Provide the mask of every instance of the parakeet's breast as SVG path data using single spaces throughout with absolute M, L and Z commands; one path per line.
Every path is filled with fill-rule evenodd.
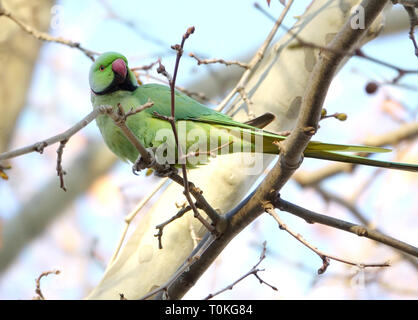
M 112 119 L 107 115 L 100 115 L 96 118 L 96 122 L 99 128 L 105 142 L 112 152 L 124 160 L 134 162 L 138 156 L 138 152 L 135 147 L 131 144 L 119 128 L 114 123 Z M 117 91 L 112 93 L 104 95 L 96 95 L 92 92 L 91 100 L 94 108 L 104 105 L 110 105 L 116 109 L 119 103 L 126 112 L 141 105 L 137 98 L 128 91 Z M 145 112 L 141 112 L 132 116 L 127 119 L 126 124 L 145 147 L 148 147 L 147 139 L 149 128 L 147 119 L 151 116 Z

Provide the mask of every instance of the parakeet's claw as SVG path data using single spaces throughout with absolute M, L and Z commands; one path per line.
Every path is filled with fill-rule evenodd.
M 169 177 L 170 175 L 178 173 L 178 169 L 173 165 L 167 164 L 163 164 L 165 165 L 160 165 L 156 168 L 155 172 L 155 176 L 162 177 Z
M 137 159 L 134 164 L 133 163 L 132 170 L 133 174 L 138 175 L 138 173 L 142 170 L 150 168 L 154 166 L 156 162 L 156 161 L 152 151 L 151 153 L 150 150 L 147 150 L 151 159 L 151 162 L 149 163 L 144 161 L 140 154 Z

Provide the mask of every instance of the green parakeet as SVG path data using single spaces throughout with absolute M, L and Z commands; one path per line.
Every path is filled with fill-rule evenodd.
M 165 161 L 170 164 L 186 163 L 189 169 L 207 162 L 210 155 L 237 152 L 259 152 L 271 154 L 278 154 L 278 147 L 272 142 L 283 141 L 286 137 L 270 132 L 261 130 L 251 125 L 257 122 L 242 123 L 235 121 L 230 117 L 206 107 L 188 96 L 177 91 L 175 93 L 175 119 L 183 157 L 179 157 L 178 151 L 170 124 L 156 115 L 171 116 L 171 103 L 170 88 L 166 86 L 157 84 L 147 84 L 139 86 L 134 74 L 128 67 L 128 60 L 122 55 L 115 52 L 107 52 L 98 57 L 90 69 L 89 80 L 91 91 L 91 98 L 94 109 L 102 105 L 110 105 L 117 109 L 118 103 L 127 112 L 138 107 L 150 100 L 155 103 L 152 107 L 128 117 L 126 123 L 144 147 L 155 151 L 155 157 L 160 163 Z M 391 151 L 386 148 L 362 146 L 331 144 L 311 141 L 303 153 L 305 157 L 321 159 L 412 171 L 418 171 L 418 165 L 375 160 L 346 153 L 353 152 L 361 152 L 370 153 Z M 138 157 L 138 151 L 127 139 L 118 127 L 108 115 L 99 115 L 96 120 L 105 142 L 116 155 L 124 160 L 128 160 L 134 163 Z

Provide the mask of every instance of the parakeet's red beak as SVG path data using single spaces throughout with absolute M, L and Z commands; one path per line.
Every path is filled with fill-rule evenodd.
M 116 75 L 118 82 L 121 83 L 125 81 L 127 74 L 127 68 L 126 64 L 124 60 L 120 58 L 117 58 L 112 64 L 112 69 Z

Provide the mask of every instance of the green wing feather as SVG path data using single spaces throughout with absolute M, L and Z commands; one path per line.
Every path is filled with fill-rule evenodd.
M 240 122 L 234 121 L 231 117 L 211 109 L 184 94 L 180 93 L 176 89 L 175 94 L 175 120 L 187 120 L 204 122 L 212 124 L 225 125 L 250 129 L 254 129 L 255 127 Z M 154 102 L 154 106 L 145 111 L 152 113 L 155 112 L 165 116 L 171 116 L 171 95 L 170 88 L 166 86 L 157 84 L 147 84 L 139 87 L 134 93 L 143 104 L 149 99 Z
M 278 135 L 274 133 L 259 129 L 247 124 L 236 121 L 226 115 L 211 109 L 201 104 L 188 96 L 176 91 L 175 96 L 175 120 L 188 120 L 208 123 L 226 128 L 242 128 L 242 131 L 251 132 L 251 134 L 261 135 L 266 138 L 271 140 L 272 143 L 275 140 L 283 141 L 286 137 Z M 145 110 L 151 114 L 154 112 L 166 116 L 171 116 L 171 95 L 170 88 L 166 86 L 157 84 L 146 84 L 136 89 L 135 94 L 143 104 L 149 99 L 154 102 L 154 107 Z M 322 150 L 331 151 L 354 152 L 366 152 L 370 153 L 387 152 L 392 151 L 386 148 L 351 145 L 331 144 L 314 141 L 311 141 L 306 150 Z M 277 147 L 272 144 L 272 148 L 264 151 L 271 153 L 277 153 Z

